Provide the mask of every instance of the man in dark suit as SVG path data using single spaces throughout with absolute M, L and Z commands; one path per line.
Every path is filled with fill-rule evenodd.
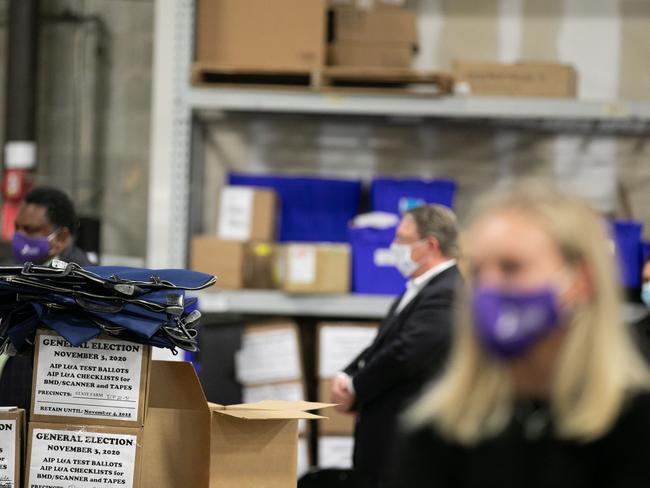
M 72 202 L 61 190 L 48 187 L 39 187 L 29 192 L 20 207 L 15 223 L 15 232 L 12 244 L 14 259 L 18 265 L 29 261 L 38 264 L 46 264 L 55 258 L 68 262 L 74 262 L 82 266 L 90 265 L 87 255 L 74 245 L 74 237 L 78 224 L 75 210 Z M 33 351 L 29 350 L 17 355 L 0 354 L 0 406 L 17 406 L 30 411 L 33 359 Z
M 455 259 L 458 253 L 458 226 L 453 212 L 441 205 L 427 205 L 408 211 L 400 222 L 392 248 L 398 269 L 409 279 L 405 293 L 396 300 L 382 324 L 374 342 L 334 379 L 332 390 L 332 401 L 339 404 L 338 411 L 357 414 L 355 433 L 354 464 L 356 470 L 367 480 L 371 488 L 390 485 L 390 452 L 399 417 L 405 408 L 431 379 L 439 373 L 446 359 L 451 340 L 454 295 L 460 276 Z

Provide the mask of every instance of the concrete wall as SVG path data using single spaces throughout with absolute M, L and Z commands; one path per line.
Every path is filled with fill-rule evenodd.
M 144 256 L 146 246 L 147 192 L 153 15 L 154 2 L 150 0 L 41 0 L 43 17 L 39 58 L 39 75 L 37 140 L 39 152 L 36 182 L 55 185 L 69 192 L 82 213 L 103 217 L 103 252 L 114 255 Z M 62 22 L 60 18 L 65 11 L 97 18 L 101 24 Z M 6 60 L 4 52 L 0 51 L 0 74 L 4 71 Z M 0 32 L 0 50 L 4 47 L 5 27 Z M 0 0 L 0 13 L 6 8 L 7 0 Z

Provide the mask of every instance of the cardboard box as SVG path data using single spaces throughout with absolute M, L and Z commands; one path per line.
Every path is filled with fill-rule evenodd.
M 347 293 L 350 288 L 350 269 L 351 261 L 349 244 L 289 244 L 283 246 L 278 250 L 277 269 L 277 275 L 280 288 L 291 293 Z
M 167 488 L 190 487 L 205 488 L 209 486 L 210 466 L 210 413 L 204 393 L 191 364 L 186 362 L 166 361 L 152 361 L 150 380 L 150 392 L 143 438 L 143 470 L 142 488 Z
M 300 343 L 298 326 L 294 322 L 288 321 L 278 321 L 257 325 L 247 326 L 244 331 L 241 348 L 235 355 L 235 373 L 238 381 L 245 385 L 265 385 L 270 383 L 301 382 L 303 378 Z
M 350 42 L 343 41 L 330 44 L 328 48 L 328 66 L 335 66 L 364 68 L 410 68 L 412 63 L 414 48 L 412 44 L 406 43 L 372 43 Z
M 211 236 L 196 236 L 192 239 L 191 252 L 191 269 L 218 276 L 217 287 L 224 289 L 238 289 L 247 288 L 270 289 L 275 288 L 274 273 L 276 245 L 272 243 L 262 242 L 251 242 L 227 241 Z
M 85 425 L 81 426 L 46 423 L 30 422 L 26 469 L 27 486 L 40 487 L 63 488 L 73 486 L 77 488 L 92 488 L 110 486 L 119 486 L 127 488 L 139 487 L 142 432 L 140 427 L 133 428 L 94 426 Z
M 212 421 L 211 428 L 211 467 L 210 486 L 217 488 L 258 488 L 262 486 L 270 488 L 285 488 L 291 486 L 296 486 L 298 432 L 297 420 L 310 420 L 323 418 L 308 412 L 331 405 L 306 402 L 267 401 L 263 402 L 225 407 L 220 405 L 211 404 Z
M 292 381 L 294 382 L 272 383 L 256 385 L 245 385 L 242 389 L 242 398 L 244 403 L 254 403 L 271 399 L 275 400 L 292 401 L 305 401 L 306 397 L 305 384 L 301 381 Z M 307 432 L 306 421 L 300 420 L 298 428 L 300 436 Z
M 261 486 L 272 488 L 297 486 L 297 472 L 298 420 L 323 418 L 308 412 L 330 406 L 318 403 L 270 401 L 229 406 L 207 403 L 194 369 L 188 362 L 153 361 L 151 371 L 151 392 L 143 443 L 143 488 L 177 488 L 181 486 L 200 488 L 208 486 L 218 488 L 257 488 Z
M 21 472 L 23 448 L 23 442 L 25 427 L 25 411 L 12 407 L 0 407 L 0 486 L 5 487 L 12 488 L 21 486 Z
M 73 346 L 55 332 L 49 331 L 38 331 L 35 342 L 35 361 L 32 391 L 31 420 L 37 422 L 56 422 L 78 424 L 99 424 L 117 426 L 143 426 L 145 413 L 151 350 L 148 346 L 106 337 L 94 339 L 78 347 Z
M 309 71 L 321 68 L 324 64 L 326 33 L 326 0 L 222 0 L 199 0 L 197 6 L 197 34 L 196 55 L 197 61 L 208 63 L 219 68 L 235 70 L 284 71 Z
M 324 322 L 317 325 L 317 353 L 318 375 L 321 379 L 333 377 L 340 372 L 360 353 L 371 344 L 377 334 L 379 326 L 377 323 L 366 323 Z
M 575 70 L 572 66 L 553 63 L 525 63 L 509 64 L 476 62 L 457 62 L 454 66 L 454 77 L 456 81 L 456 91 L 463 94 L 486 96 L 559 97 L 576 97 L 577 87 L 577 75 Z
M 327 413 L 327 418 L 318 421 L 320 435 L 332 435 L 336 436 L 340 435 L 349 436 L 353 436 L 354 432 L 356 416 L 352 414 L 348 415 L 344 414 L 333 409 Z M 329 402 L 331 393 L 332 382 L 332 378 L 319 379 L 318 390 L 318 401 L 323 402 Z
M 417 16 L 415 11 L 398 7 L 382 6 L 366 9 L 343 5 L 332 7 L 332 30 L 330 38 L 332 42 L 361 43 L 392 43 L 400 45 L 417 46 L 418 41 L 417 30 Z
M 229 186 L 222 189 L 220 201 L 220 208 L 218 228 L 218 237 L 225 240 L 252 241 L 275 241 L 277 232 L 276 220 L 278 201 L 276 193 L 269 189 L 260 189 L 242 186 Z
M 352 460 L 354 445 L 354 438 L 347 436 L 324 436 L 319 438 L 318 443 L 318 448 L 319 460 L 318 465 L 321 469 L 330 468 L 334 468 L 347 469 L 352 468 Z

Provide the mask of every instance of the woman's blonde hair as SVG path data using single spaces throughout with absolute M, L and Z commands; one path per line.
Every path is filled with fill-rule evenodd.
M 650 388 L 650 377 L 645 365 L 630 338 L 621 317 L 621 303 L 613 256 L 603 220 L 581 199 L 559 191 L 544 183 L 526 182 L 509 191 L 488 197 L 476 209 L 473 220 L 501 211 L 518 210 L 539 222 L 552 237 L 567 265 L 584 268 L 589 276 L 592 294 L 589 300 L 576 308 L 556 364 L 550 402 L 557 434 L 562 438 L 586 441 L 600 437 L 610 428 L 620 412 L 626 397 L 632 391 Z M 464 296 L 460 305 L 451 357 L 446 371 L 442 377 L 421 399 L 407 415 L 407 425 L 416 426 L 431 424 L 444 435 L 463 444 L 472 444 L 499 433 L 511 419 L 514 397 L 508 374 L 504 364 L 485 353 L 477 342 L 467 300 Z

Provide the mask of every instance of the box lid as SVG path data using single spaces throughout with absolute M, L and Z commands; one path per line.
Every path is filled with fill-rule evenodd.
M 329 404 L 316 402 L 296 401 L 266 400 L 260 402 L 226 406 L 212 403 L 208 404 L 212 412 L 237 418 L 253 420 L 277 419 L 320 419 L 325 417 L 309 413 L 309 411 L 322 409 L 334 406 L 333 404 Z

